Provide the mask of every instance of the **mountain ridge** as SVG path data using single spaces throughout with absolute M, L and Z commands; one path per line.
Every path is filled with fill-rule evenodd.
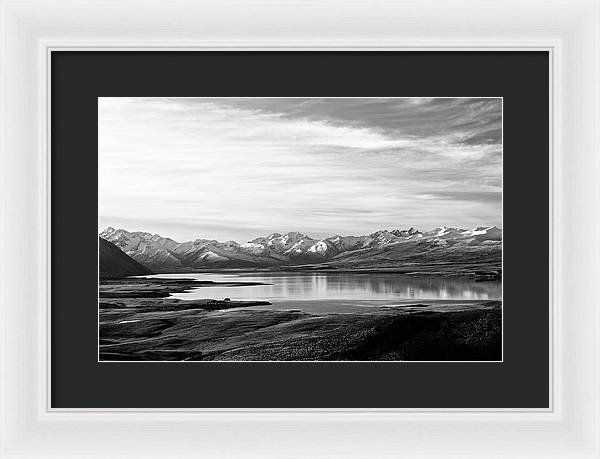
M 347 236 L 335 235 L 327 238 L 315 239 L 299 232 L 274 233 L 242 243 L 234 241 L 220 242 L 216 240 L 203 239 L 181 242 L 155 234 L 139 231 L 132 232 L 108 227 L 100 233 L 101 237 L 113 243 L 134 260 L 151 269 L 162 270 L 189 268 L 232 268 L 319 265 L 332 268 L 351 267 L 386 267 L 411 263 L 439 263 L 490 262 L 501 265 L 502 229 L 495 226 L 479 226 L 469 229 L 442 226 L 426 232 L 412 228 L 406 229 L 380 230 L 364 236 Z

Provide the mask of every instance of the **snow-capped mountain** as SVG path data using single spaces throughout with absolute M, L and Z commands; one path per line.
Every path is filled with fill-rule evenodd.
M 442 226 L 435 229 L 424 234 L 426 236 L 441 238 L 446 239 L 453 239 L 461 236 L 465 230 L 457 228 L 449 227 Z
M 144 232 L 130 232 L 120 229 L 116 229 L 109 227 L 100 233 L 100 237 L 114 244 L 133 259 L 142 264 L 149 267 L 156 266 L 165 268 L 182 266 L 181 261 L 174 255 L 173 250 L 179 246 L 179 243 L 171 239 L 162 237 L 157 234 L 153 234 Z
M 456 262 L 489 257 L 495 260 L 501 256 L 502 230 L 494 226 L 468 229 L 441 227 L 424 233 L 413 228 L 406 230 L 381 230 L 365 236 L 334 236 L 317 240 L 299 232 L 275 233 L 240 244 L 234 241 L 220 242 L 216 240 L 198 239 L 181 243 L 159 235 L 143 232 L 130 232 L 120 229 L 108 228 L 99 235 L 113 243 L 136 261 L 155 270 L 212 267 L 263 267 L 322 263 L 328 266 L 364 266 L 391 265 L 395 263 L 449 261 Z
M 424 265 L 439 265 L 443 271 L 443 266 L 467 264 L 486 264 L 501 268 L 502 250 L 502 233 L 500 228 L 492 227 L 479 227 L 467 230 L 458 228 L 441 227 L 424 233 L 416 231 L 406 236 L 398 236 L 393 232 L 380 231 L 367 237 L 363 244 L 366 248 L 361 250 L 347 251 L 336 256 L 322 264 L 322 268 L 331 268 L 342 269 L 359 268 L 366 269 L 418 267 Z
M 464 231 L 463 235 L 471 237 L 479 241 L 484 241 L 488 240 L 497 241 L 502 241 L 502 233 L 501 229 L 494 226 L 489 227 L 478 227 Z

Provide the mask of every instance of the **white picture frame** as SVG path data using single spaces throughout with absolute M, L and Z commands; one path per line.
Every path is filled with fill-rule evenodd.
M 0 3 L 1 96 L 0 101 L 0 312 L 1 340 L 0 457 L 291 457 L 521 457 L 600 458 L 600 350 L 599 346 L 600 210 L 600 2 L 594 0 L 460 1 L 435 0 L 399 2 L 332 1 L 314 2 L 262 0 L 236 1 L 128 1 L 8 0 Z M 52 409 L 49 405 L 50 208 L 49 169 L 49 55 L 52 50 L 234 50 L 547 50 L 550 55 L 550 241 L 551 405 L 549 409 L 453 410 L 146 410 Z

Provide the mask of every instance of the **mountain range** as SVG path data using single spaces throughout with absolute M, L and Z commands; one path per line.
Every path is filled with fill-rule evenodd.
M 145 232 L 134 232 L 108 227 L 99 236 L 112 243 L 137 262 L 155 271 L 209 268 L 285 267 L 290 266 L 311 268 L 345 269 L 371 269 L 421 266 L 426 265 L 478 264 L 501 269 L 502 245 L 502 230 L 494 225 L 469 229 L 442 227 L 426 232 L 422 232 L 413 228 L 405 230 L 382 230 L 364 236 L 335 236 L 319 239 L 297 232 L 290 232 L 285 234 L 275 233 L 243 243 L 232 241 L 220 242 L 216 240 L 200 239 L 180 243 L 172 239 Z

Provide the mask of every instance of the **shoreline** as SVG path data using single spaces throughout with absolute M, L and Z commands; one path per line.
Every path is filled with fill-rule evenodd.
M 396 267 L 392 268 L 331 268 L 309 265 L 266 267 L 257 267 L 223 268 L 213 267 L 209 269 L 179 268 L 153 268 L 154 275 L 169 274 L 187 274 L 210 273 L 220 274 L 227 273 L 274 273 L 303 274 L 319 273 L 362 274 L 397 274 L 418 276 L 464 277 L 479 280 L 487 280 L 502 281 L 502 266 L 495 264 L 488 266 L 483 266 L 479 263 L 473 264 L 466 264 L 457 269 L 456 263 L 439 263 L 435 264 L 417 265 L 401 268 Z M 443 268 L 453 268 L 448 270 Z

